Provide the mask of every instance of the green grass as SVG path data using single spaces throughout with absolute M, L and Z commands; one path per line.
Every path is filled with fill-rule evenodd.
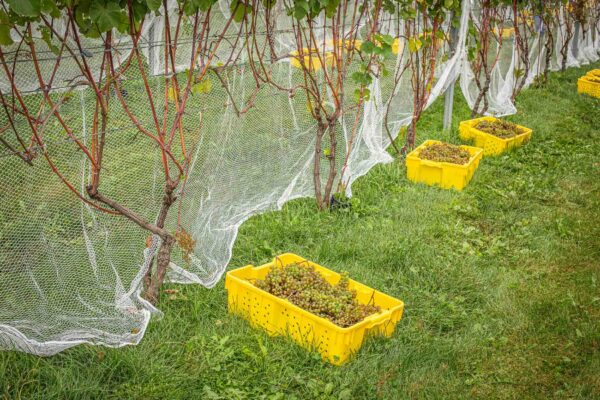
M 349 212 L 319 213 L 310 199 L 291 201 L 283 210 L 254 217 L 242 226 L 229 268 L 267 261 L 280 252 L 294 252 L 335 270 L 348 270 L 352 278 L 406 301 L 405 313 L 392 339 L 370 338 L 353 361 L 342 367 L 333 367 L 284 338 L 270 338 L 241 319 L 228 315 L 223 281 L 211 291 L 198 286 L 171 286 L 180 292 L 171 296 L 164 294 L 160 303 L 165 318 L 153 320 L 140 346 L 115 349 L 82 345 L 46 359 L 15 352 L 0 352 L 0 398 L 80 399 L 104 398 L 125 399 L 267 399 L 538 398 L 600 398 L 600 100 L 576 95 L 576 78 L 589 67 L 553 74 L 547 88 L 525 90 L 518 99 L 518 114 L 508 119 L 534 129 L 533 141 L 527 146 L 496 158 L 485 158 L 470 185 L 461 193 L 408 183 L 402 162 L 378 166 L 357 182 L 352 191 L 360 203 Z M 438 101 L 420 121 L 419 140 L 438 138 L 459 144 L 456 125 L 470 113 L 458 93 L 452 133 L 441 134 L 442 101 Z

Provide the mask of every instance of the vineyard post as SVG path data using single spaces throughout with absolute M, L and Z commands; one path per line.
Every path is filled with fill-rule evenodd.
M 575 21 L 574 27 L 573 46 L 573 56 L 577 59 L 579 55 L 579 38 L 581 30 L 581 25 L 580 21 Z
M 157 51 L 159 50 L 154 42 L 155 24 L 151 23 L 148 32 L 149 41 L 148 46 L 148 68 L 152 76 L 156 75 L 155 74 L 155 56 Z

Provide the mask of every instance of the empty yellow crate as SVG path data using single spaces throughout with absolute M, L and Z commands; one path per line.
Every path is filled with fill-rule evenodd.
M 294 254 L 288 253 L 277 257 L 270 263 L 257 267 L 250 265 L 231 271 L 227 273 L 225 286 L 228 292 L 228 304 L 230 312 L 240 315 L 248 320 L 254 325 L 264 328 L 270 335 L 288 335 L 305 348 L 318 351 L 323 358 L 335 365 L 340 365 L 360 349 L 366 335 L 378 335 L 391 336 L 402 315 L 404 306 L 403 302 L 355 281 L 349 279 L 349 288 L 357 292 L 357 300 L 361 303 L 381 306 L 381 312 L 370 316 L 350 327 L 343 328 L 326 319 L 306 311 L 286 300 L 275 296 L 255 286 L 253 282 L 264 278 L 271 269 L 295 263 L 305 263 L 313 267 L 331 284 L 337 283 L 341 277 L 339 274 Z
M 494 117 L 483 117 L 461 122 L 459 126 L 459 135 L 462 140 L 473 140 L 475 146 L 483 149 L 484 155 L 499 155 L 505 151 L 522 145 L 530 140 L 532 135 L 532 129 L 517 125 L 520 128 L 525 131 L 523 133 L 511 138 L 501 138 L 482 131 L 474 127 L 480 122 L 485 120 L 490 121 L 498 120 Z
M 600 76 L 591 75 L 587 75 L 578 79 L 578 93 L 582 93 L 587 94 L 593 97 L 600 98 Z
M 438 162 L 430 160 L 422 159 L 419 156 L 421 150 L 429 145 L 443 143 L 435 140 L 427 140 L 406 156 L 407 177 L 410 181 L 425 183 L 429 185 L 437 185 L 446 189 L 453 189 L 461 190 L 468 184 L 478 166 L 483 154 L 482 149 L 469 146 L 459 146 L 471 153 L 471 157 L 468 163 L 463 165 L 445 162 Z

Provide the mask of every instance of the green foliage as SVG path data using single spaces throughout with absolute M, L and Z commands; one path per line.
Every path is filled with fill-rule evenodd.
M 524 76 L 524 69 L 520 68 L 515 68 L 513 72 L 514 77 L 517 79 L 518 79 Z
M 11 26 L 8 15 L 2 10 L 0 10 L 0 45 L 9 45 L 13 43 L 13 41 L 10 34 Z
M 366 87 L 371 84 L 375 75 L 380 74 L 384 76 L 389 75 L 386 66 L 386 61 L 394 58 L 393 47 L 395 39 L 389 35 L 374 34 L 373 41 L 364 41 L 359 48 L 364 60 L 359 66 L 359 70 L 354 72 L 351 76 L 352 80 L 360 86 L 354 90 L 354 96 L 355 100 L 358 104 L 361 100 L 368 101 L 370 98 L 370 90 Z
M 26 17 L 32 17 L 34 18 L 39 16 L 42 10 L 41 0 L 6 0 L 9 6 L 10 6 L 10 10 L 21 16 Z
M 366 88 L 364 86 L 360 88 L 356 88 L 353 93 L 354 99 L 357 104 L 361 102 L 361 99 L 365 101 L 369 101 L 370 99 L 370 89 Z
M 109 1 L 93 1 L 89 10 L 89 16 L 95 26 L 99 32 L 105 32 L 117 27 L 121 27 L 122 22 L 127 22 L 127 16 L 117 2 Z
M 423 44 L 423 43 L 419 38 L 413 37 L 411 38 L 410 38 L 408 42 L 409 50 L 410 52 L 414 53 L 418 51 L 422 48 Z
M 42 35 L 42 40 L 46 43 L 48 47 L 55 55 L 59 55 L 59 48 L 52 41 L 52 37 L 51 32 L 49 27 L 39 25 L 38 29 Z
M 56 2 L 52 0 L 8 0 L 10 21 L 22 26 L 28 22 L 35 21 L 40 21 L 42 16 L 57 18 L 68 9 L 75 15 L 76 23 L 82 33 L 87 36 L 95 38 L 113 29 L 117 29 L 121 32 L 129 32 L 132 21 L 136 30 L 147 13 L 158 11 L 162 4 L 162 0 L 131 0 L 131 10 L 127 2 L 116 0 L 65 0 Z M 332 17 L 340 5 L 340 0 L 294 0 L 288 9 L 289 14 L 300 20 L 307 18 L 311 19 L 323 13 L 328 17 Z M 180 8 L 187 15 L 193 15 L 199 12 L 206 12 L 216 4 L 217 0 L 177 0 Z M 230 7 L 234 21 L 239 23 L 248 15 L 254 12 L 253 6 L 246 0 L 231 0 Z M 10 41 L 7 31 L 11 25 L 3 23 L 0 27 L 0 41 L 8 45 Z M 271 8 L 275 5 L 277 0 L 262 0 L 261 5 L 266 8 Z
M 393 3 L 394 8 L 398 11 L 403 19 L 410 20 L 415 19 L 419 13 L 426 15 L 432 19 L 441 17 L 445 17 L 448 12 L 459 12 L 461 7 L 461 2 L 456 0 L 420 0 L 416 1 L 410 0 L 383 0 L 389 3 Z M 392 4 L 388 4 L 385 8 L 391 8 Z
M 326 17 L 331 18 L 337 9 L 340 3 L 340 0 L 294 0 L 292 5 L 288 8 L 288 14 L 293 15 L 296 19 L 301 20 L 307 18 L 311 20 L 323 12 L 325 13 Z
M 130 2 L 115 0 L 64 0 L 60 1 L 48 0 L 6 0 L 9 6 L 9 20 L 18 25 L 23 26 L 30 21 L 40 21 L 43 16 L 50 18 L 56 18 L 70 10 L 74 15 L 77 26 L 84 35 L 95 38 L 108 31 L 116 29 L 123 33 L 130 32 L 132 21 L 135 29 L 138 29 L 141 22 L 148 13 L 158 11 L 162 4 L 162 0 L 134 0 Z M 178 0 L 179 7 L 188 15 L 192 15 L 198 12 L 207 12 L 218 0 Z M 232 10 L 236 10 L 234 15 L 235 21 L 240 21 L 244 16 L 252 11 L 250 6 L 241 1 L 234 0 Z M 6 32 L 8 24 L 2 23 L 0 27 L 0 39 L 5 45 L 9 42 Z
M 207 76 L 199 82 L 195 83 L 192 87 L 192 94 L 197 95 L 210 93 L 212 90 L 212 82 L 209 76 Z
M 355 82 L 363 86 L 365 86 L 369 85 L 372 81 L 372 77 L 370 73 L 365 69 L 362 69 L 362 70 L 354 72 L 351 76 L 354 81 Z
M 588 0 L 571 0 L 570 3 L 570 12 L 574 19 L 582 24 L 586 24 L 588 16 L 587 7 Z M 598 5 L 595 6 L 598 7 Z
M 233 14 L 233 18 L 235 22 L 240 22 L 244 19 L 246 15 L 253 13 L 253 7 L 249 4 L 246 3 L 242 0 L 232 0 L 230 4 L 230 10 Z
M 160 0 L 146 0 L 146 4 L 149 10 L 151 11 L 155 11 L 159 9 L 162 4 L 162 1 Z

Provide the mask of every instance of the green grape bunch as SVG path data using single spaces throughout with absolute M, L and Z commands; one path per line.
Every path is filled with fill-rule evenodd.
M 332 285 L 317 271 L 310 265 L 297 263 L 293 263 L 280 268 L 272 268 L 263 280 L 257 280 L 254 285 L 276 296 L 287 300 L 305 310 L 317 315 L 328 319 L 340 327 L 349 327 L 361 321 L 370 315 L 380 312 L 381 308 L 375 305 L 359 303 L 356 298 L 356 291 L 349 289 L 349 280 L 347 272 L 341 272 L 341 278 L 336 284 Z

